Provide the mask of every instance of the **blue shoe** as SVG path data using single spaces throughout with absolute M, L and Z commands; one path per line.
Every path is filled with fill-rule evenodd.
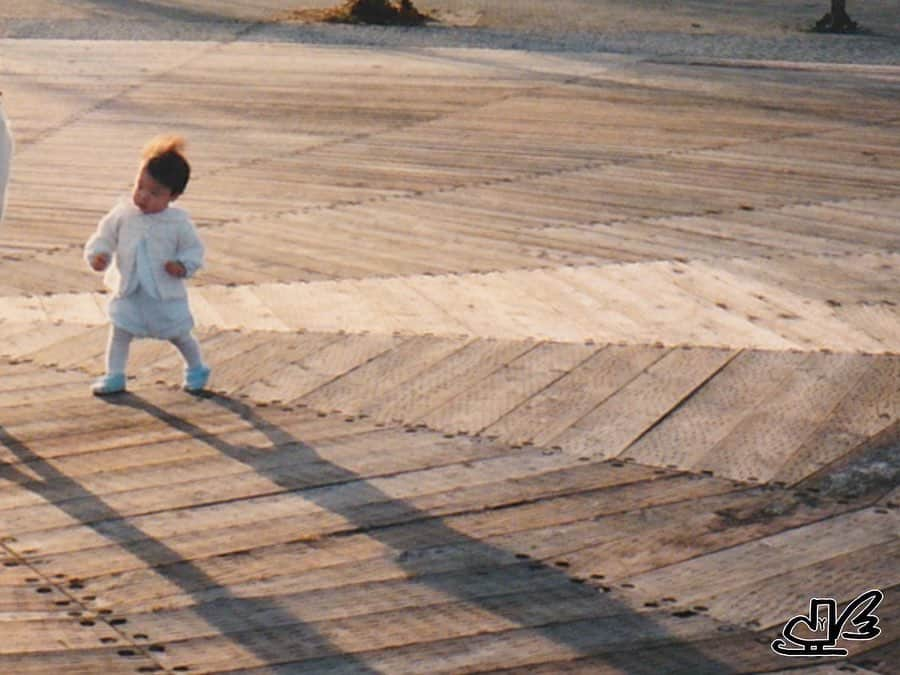
M 208 381 L 211 371 L 210 367 L 204 366 L 197 366 L 199 367 L 185 369 L 184 375 L 183 390 L 190 392 L 198 392 L 204 389 Z
M 99 396 L 108 395 L 123 392 L 126 388 L 126 377 L 124 373 L 115 373 L 113 374 L 108 374 L 94 381 L 92 385 L 92 393 Z

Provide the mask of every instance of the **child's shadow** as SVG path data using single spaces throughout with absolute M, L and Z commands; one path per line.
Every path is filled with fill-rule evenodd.
M 366 478 L 323 457 L 312 447 L 268 419 L 253 406 L 226 396 L 204 392 L 196 395 L 236 416 L 269 439 L 273 449 L 245 448 L 230 443 L 194 423 L 165 410 L 138 395 L 126 394 L 108 399 L 110 403 L 137 409 L 243 463 L 287 491 L 301 491 L 303 499 L 342 517 L 346 524 L 340 535 L 364 534 L 395 551 L 393 561 L 406 572 L 409 582 L 425 584 L 455 600 L 475 606 L 572 649 L 589 654 L 609 650 L 611 633 L 621 633 L 625 624 L 629 633 L 656 638 L 683 663 L 690 663 L 691 672 L 726 674 L 736 671 L 685 642 L 674 639 L 652 614 L 638 613 L 597 588 L 570 577 L 561 568 L 528 558 L 472 537 L 451 527 L 441 518 L 385 493 Z M 557 620 L 551 612 L 538 621 L 543 594 L 549 605 L 564 600 L 597 608 L 589 617 Z M 616 653 L 617 649 L 603 658 L 626 673 L 647 673 L 647 661 L 632 650 Z M 447 556 L 456 557 L 460 563 L 442 571 L 431 571 L 431 563 Z M 483 583 L 473 583 L 473 578 L 483 580 L 485 574 L 496 580 L 496 590 L 487 592 Z M 535 592 L 531 602 L 515 601 L 524 593 Z M 368 672 L 365 666 L 357 663 L 360 673 Z
M 410 584 L 424 584 L 453 600 L 499 618 L 514 631 L 520 628 L 557 643 L 576 654 L 599 655 L 603 667 L 630 674 L 658 672 L 679 663 L 687 667 L 676 672 L 726 675 L 736 671 L 694 644 L 678 639 L 652 614 L 637 612 L 613 597 L 566 575 L 562 570 L 477 539 L 450 527 L 444 520 L 390 496 L 361 476 L 322 457 L 315 449 L 256 412 L 251 406 L 228 397 L 206 394 L 201 396 L 247 423 L 270 439 L 273 450 L 237 446 L 188 420 L 163 409 L 138 395 L 126 393 L 103 399 L 111 405 L 136 409 L 248 466 L 287 491 L 300 491 L 304 499 L 343 517 L 348 526 L 340 536 L 357 533 L 375 540 L 394 550 L 393 560 Z M 299 618 L 279 602 L 279 597 L 240 597 L 164 542 L 154 538 L 78 482 L 54 466 L 0 424 L 0 441 L 18 461 L 0 464 L 0 477 L 36 494 L 77 521 L 140 560 L 155 573 L 198 600 L 191 609 L 219 633 L 269 665 L 287 662 L 310 673 L 332 668 L 367 675 L 382 671 L 367 664 L 365 655 L 342 652 L 329 638 L 327 629 Z M 560 607 L 582 607 L 570 618 L 560 617 Z M 217 590 L 215 602 L 204 601 L 204 591 Z M 471 626 L 471 637 L 478 640 L 477 626 Z M 635 639 L 647 643 L 640 649 L 634 649 Z M 441 569 L 434 569 L 436 562 L 449 562 Z
M 41 455 L 0 425 L 0 444 L 9 450 L 16 462 L 0 462 L 0 478 L 30 491 L 141 561 L 151 570 L 199 601 L 190 608 L 224 637 L 251 653 L 264 663 L 277 663 L 287 655 L 294 661 L 328 659 L 337 659 L 342 666 L 364 675 L 377 673 L 354 654 L 345 654 L 313 625 L 300 620 L 280 603 L 278 597 L 238 597 L 204 571 L 201 565 L 189 560 L 164 542 L 154 538 L 91 491 L 44 459 Z M 143 411 L 185 432 L 235 458 L 249 464 L 251 453 L 208 434 L 195 425 L 165 411 L 137 395 L 125 393 L 104 399 L 111 404 Z M 276 428 L 257 419 L 258 427 L 272 434 L 273 439 L 286 439 Z M 213 602 L 203 601 L 202 594 L 216 588 L 217 599 Z M 64 553 L 56 562 L 61 569 L 65 569 Z M 264 640 L 260 634 L 260 621 L 264 621 Z M 81 582 L 89 588 L 90 578 Z M 3 528 L 0 512 L 0 534 Z M 103 622 L 113 619 L 99 617 Z

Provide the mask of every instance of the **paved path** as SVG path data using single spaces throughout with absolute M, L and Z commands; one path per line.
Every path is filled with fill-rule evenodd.
M 7 220 L 0 231 L 0 536 L 0 605 L 5 617 L 0 669 L 9 672 L 529 672 L 770 672 L 793 665 L 767 648 L 782 626 L 818 593 L 849 600 L 870 587 L 886 590 L 880 639 L 847 645 L 856 670 L 889 674 L 896 655 L 898 385 L 900 372 L 898 68 L 730 62 L 680 65 L 642 57 L 454 49 L 373 50 L 276 43 L 22 40 L 1 42 L 4 102 L 16 125 L 18 145 Z M 181 368 L 169 345 L 138 343 L 132 356 L 130 394 L 103 402 L 87 395 L 89 378 L 101 371 L 106 331 L 100 282 L 81 261 L 80 248 L 99 217 L 131 181 L 139 145 L 160 129 L 186 134 L 196 174 L 184 199 L 210 248 L 209 265 L 191 289 L 204 349 L 214 369 L 211 396 L 194 398 L 177 391 Z

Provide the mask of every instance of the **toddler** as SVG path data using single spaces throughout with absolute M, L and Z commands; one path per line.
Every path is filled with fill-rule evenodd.
M 108 309 L 111 325 L 106 357 L 106 375 L 93 383 L 92 390 L 95 395 L 106 395 L 124 391 L 126 386 L 125 368 L 131 342 L 136 336 L 169 340 L 180 352 L 185 362 L 183 389 L 190 391 L 201 391 L 208 381 L 210 369 L 202 360 L 199 344 L 191 332 L 194 324 L 183 279 L 192 276 L 203 264 L 204 247 L 187 212 L 170 204 L 183 193 L 190 176 L 190 167 L 183 153 L 184 141 L 181 137 L 162 137 L 153 138 L 146 146 L 130 199 L 123 198 L 100 220 L 97 230 L 85 245 L 85 257 L 92 270 L 106 271 L 105 282 L 114 294 Z

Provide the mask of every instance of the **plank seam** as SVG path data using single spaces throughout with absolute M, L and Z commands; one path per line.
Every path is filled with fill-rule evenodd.
M 617 456 L 621 457 L 624 454 L 633 446 L 650 433 L 660 425 L 685 404 L 699 391 L 716 376 L 717 376 L 745 350 L 739 349 L 734 351 L 730 357 L 707 377 L 690 390 L 667 411 L 629 443 Z M 693 471 L 690 473 L 698 473 Z

